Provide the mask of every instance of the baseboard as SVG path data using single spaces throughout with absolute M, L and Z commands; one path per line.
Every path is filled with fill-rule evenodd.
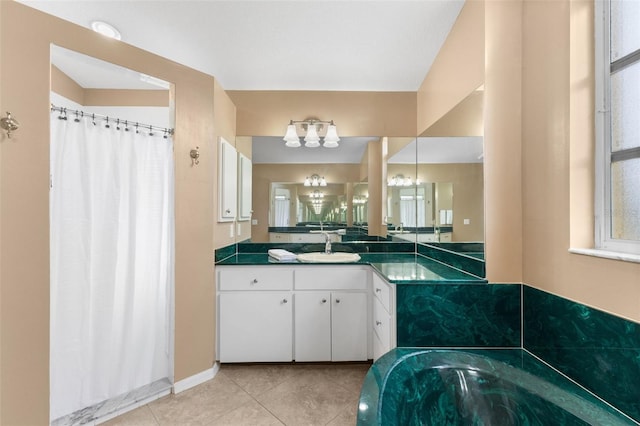
M 213 379 L 218 372 L 220 368 L 219 363 L 215 363 L 213 367 L 201 372 L 174 383 L 173 388 L 173 393 L 177 394 L 184 391 L 203 383 L 209 380 Z

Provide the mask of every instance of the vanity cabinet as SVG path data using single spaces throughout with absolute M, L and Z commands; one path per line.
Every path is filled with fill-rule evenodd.
M 233 267 L 229 268 L 218 268 L 218 354 L 220 362 L 289 362 L 293 360 L 293 343 L 292 339 L 293 325 L 293 271 L 287 268 L 273 267 Z
M 395 286 L 388 283 L 373 272 L 372 281 L 373 305 L 373 359 L 376 360 L 385 353 L 396 347 L 397 338 L 396 336 L 395 297 Z
M 363 361 L 368 359 L 367 334 L 367 294 L 362 292 L 349 292 L 345 291 L 323 292 L 313 291 L 309 292 L 295 292 L 295 340 L 294 352 L 296 361 Z
M 313 266 L 275 265 L 271 266 L 221 266 L 217 267 L 218 303 L 218 359 L 222 362 L 270 362 L 307 361 L 363 361 L 370 358 L 370 274 L 368 266 Z

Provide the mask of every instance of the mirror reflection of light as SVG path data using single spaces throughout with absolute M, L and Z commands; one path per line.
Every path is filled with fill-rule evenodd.
M 365 411 L 369 408 L 367 404 L 363 402 L 362 401 L 359 405 L 359 411 Z

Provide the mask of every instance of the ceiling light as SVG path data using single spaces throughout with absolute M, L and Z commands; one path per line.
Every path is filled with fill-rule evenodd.
M 112 38 L 117 40 L 121 40 L 121 35 L 119 31 L 114 27 L 106 22 L 100 21 L 94 21 L 91 23 L 91 27 L 94 31 L 107 37 Z
M 336 148 L 340 139 L 337 133 L 337 129 L 333 121 L 324 121 L 313 118 L 309 118 L 304 120 L 290 120 L 286 133 L 283 139 L 286 143 L 287 147 L 301 147 L 296 125 L 300 125 L 305 133 L 304 139 L 305 143 L 305 147 L 312 148 L 316 148 L 321 146 L 321 142 L 324 147 L 331 148 Z M 327 123 L 326 134 L 322 138 L 321 133 Z

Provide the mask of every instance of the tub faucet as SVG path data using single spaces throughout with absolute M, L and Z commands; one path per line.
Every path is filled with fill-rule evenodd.
M 329 233 L 326 232 L 322 234 L 325 236 L 325 254 L 331 254 L 332 252 L 331 242 L 331 238 Z

